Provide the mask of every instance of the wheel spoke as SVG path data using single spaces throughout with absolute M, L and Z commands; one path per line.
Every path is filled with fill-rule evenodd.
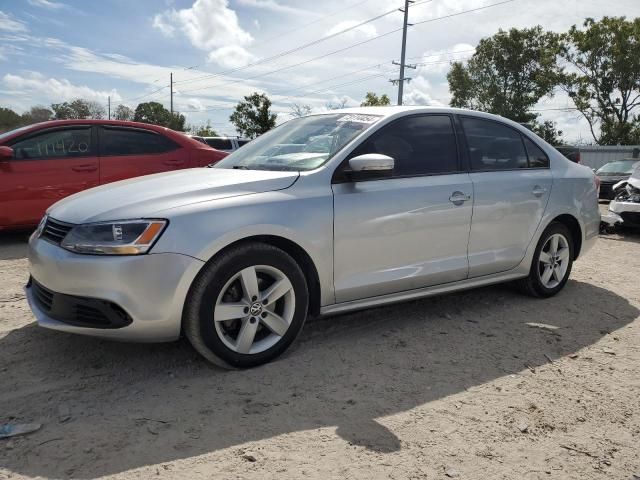
M 558 255 L 560 260 L 567 260 L 569 257 L 569 248 L 567 247 L 563 247 L 565 248 L 561 248 L 558 252 Z
M 237 337 L 236 344 L 237 353 L 248 354 L 250 350 L 254 340 L 257 329 L 259 323 L 256 321 L 252 323 L 249 319 L 245 319 L 241 327 Z
M 540 261 L 544 264 L 550 264 L 552 261 L 551 256 L 549 253 L 542 251 L 540 253 Z
M 240 272 L 242 286 L 245 298 L 248 302 L 254 301 L 253 298 L 258 298 L 259 294 L 257 275 L 255 267 L 247 267 Z
M 552 269 L 554 279 L 558 282 L 560 282 L 562 278 L 562 273 L 559 266 L 557 266 Z
M 277 281 L 264 292 L 263 291 L 262 298 L 266 301 L 265 305 L 269 305 L 275 302 L 291 290 L 292 286 L 290 282 L 287 278 L 284 278 L 278 281 Z
M 553 254 L 557 254 L 556 253 L 558 249 L 558 237 L 557 235 L 553 235 L 551 238 L 550 247 L 549 253 Z
M 546 286 L 549 282 L 551 278 L 552 274 L 554 270 L 553 268 L 549 266 L 550 267 L 546 267 L 541 277 L 541 279 L 542 283 Z
M 261 319 L 262 323 L 274 333 L 280 336 L 284 336 L 289 327 L 289 324 L 280 316 L 270 311 L 266 311 L 267 316 Z
M 214 313 L 214 321 L 225 321 L 238 319 L 242 318 L 246 316 L 245 309 L 249 306 L 245 303 L 239 302 L 241 303 L 221 303 L 216 305 Z

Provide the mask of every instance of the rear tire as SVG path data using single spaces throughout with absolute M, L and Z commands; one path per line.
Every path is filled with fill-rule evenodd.
M 185 334 L 195 349 L 209 361 L 225 368 L 249 368 L 269 362 L 284 352 L 291 344 L 301 331 L 307 316 L 308 306 L 308 291 L 304 274 L 294 259 L 285 252 L 271 245 L 259 243 L 246 243 L 225 251 L 205 266 L 192 285 L 185 305 L 183 324 Z
M 574 256 L 574 244 L 571 232 L 564 224 L 557 222 L 552 222 L 545 230 L 541 236 L 534 254 L 529 274 L 527 277 L 517 282 L 519 289 L 524 293 L 532 296 L 546 298 L 555 295 L 565 286 L 571 272 Z

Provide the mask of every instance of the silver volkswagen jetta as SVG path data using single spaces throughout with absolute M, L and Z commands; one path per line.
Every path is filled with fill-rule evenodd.
M 267 362 L 285 351 L 299 334 L 308 316 L 333 314 L 505 281 L 516 281 L 525 292 L 542 298 L 554 295 L 565 286 L 574 260 L 594 244 L 599 226 L 596 181 L 591 169 L 571 162 L 519 124 L 488 114 L 447 108 L 385 107 L 341 110 L 294 119 L 261 136 L 211 168 L 164 173 L 98 187 L 69 197 L 51 207 L 30 240 L 31 277 L 27 289 L 29 303 L 40 325 L 57 330 L 131 341 L 170 341 L 184 333 L 204 357 L 223 366 L 250 367 Z

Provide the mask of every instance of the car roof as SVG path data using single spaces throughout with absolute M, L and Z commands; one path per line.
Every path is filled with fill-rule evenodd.
M 17 137 L 31 134 L 39 130 L 60 127 L 78 125 L 103 125 L 145 129 L 166 135 L 170 138 L 183 146 L 188 146 L 198 148 L 202 148 L 203 144 L 185 134 L 166 127 L 148 123 L 128 121 L 97 119 L 71 119 L 67 120 L 53 120 L 32 124 L 10 136 L 2 139 L 3 143 L 11 141 Z

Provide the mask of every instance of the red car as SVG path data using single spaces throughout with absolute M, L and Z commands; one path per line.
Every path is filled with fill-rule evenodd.
M 48 207 L 60 199 L 82 190 L 123 179 L 161 172 L 194 167 L 202 167 L 220 160 L 229 154 L 214 149 L 183 134 L 164 127 L 134 122 L 98 120 L 62 120 L 39 123 L 0 134 L 0 230 L 18 228 L 36 225 Z

